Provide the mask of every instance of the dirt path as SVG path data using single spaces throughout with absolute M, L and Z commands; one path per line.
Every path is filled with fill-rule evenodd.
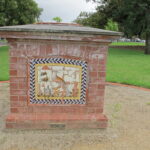
M 9 95 L 8 97 L 9 83 L 0 83 L 0 150 L 150 150 L 150 92 L 131 88 L 127 87 L 123 87 L 111 85 L 108 85 L 106 89 L 105 113 L 109 118 L 109 127 L 105 130 L 96 129 L 86 130 L 67 130 L 63 131 L 59 130 L 27 130 L 23 131 L 11 130 L 4 130 L 4 119 L 9 110 L 8 108 L 9 104 Z

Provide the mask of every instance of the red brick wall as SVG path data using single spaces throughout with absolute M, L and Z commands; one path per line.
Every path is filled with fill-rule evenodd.
M 14 41 L 9 40 L 11 49 L 10 52 L 10 87 L 11 109 L 11 113 L 19 113 L 17 112 L 24 113 L 68 113 L 66 112 L 75 113 L 99 113 L 103 112 L 104 91 L 105 87 L 105 77 L 106 71 L 105 67 L 107 51 L 107 46 L 95 44 L 92 45 L 87 43 L 74 42 L 70 43 L 65 41 L 66 42 L 56 42 L 37 40 L 29 40 L 31 41 L 25 40 L 18 40 Z M 28 102 L 29 88 L 28 84 L 29 80 L 28 65 L 30 59 L 33 58 L 37 58 L 50 57 L 60 57 L 75 58 L 88 61 L 88 78 L 87 91 L 86 104 L 84 105 L 59 106 L 53 105 L 49 106 L 41 105 L 30 105 Z
M 10 98 L 11 106 L 10 110 L 11 112 L 8 116 L 6 120 L 6 128 L 51 128 L 49 124 L 58 122 L 67 124 L 67 128 L 80 128 L 84 127 L 93 128 L 105 128 L 107 125 L 107 120 L 106 116 L 102 114 L 103 110 L 104 100 L 105 83 L 106 69 L 106 62 L 107 52 L 109 41 L 107 36 L 92 36 L 88 38 L 84 38 L 87 36 L 79 36 L 75 35 L 71 37 L 63 35 L 63 37 L 59 37 L 54 35 L 41 34 L 45 40 L 44 40 L 38 35 L 31 36 L 29 32 L 28 34 L 22 33 L 17 33 L 16 38 L 11 37 L 8 40 L 10 47 Z M 79 105 L 63 105 L 33 104 L 29 104 L 29 60 L 35 58 L 49 58 L 51 57 L 57 57 L 79 59 L 87 61 L 88 65 L 88 74 L 86 96 L 86 104 Z M 47 121 L 47 123 L 43 123 L 43 121 Z M 51 38 L 54 40 L 47 40 Z

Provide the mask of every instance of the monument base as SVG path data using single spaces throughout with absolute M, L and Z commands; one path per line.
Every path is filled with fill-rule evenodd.
M 74 114 L 76 115 L 70 114 L 50 114 L 52 115 L 44 114 L 18 114 L 12 113 L 7 117 L 6 122 L 6 128 L 10 128 L 30 129 L 64 129 L 83 128 L 106 128 L 108 120 L 106 116 L 102 114 L 90 114 L 86 115 L 82 114 Z

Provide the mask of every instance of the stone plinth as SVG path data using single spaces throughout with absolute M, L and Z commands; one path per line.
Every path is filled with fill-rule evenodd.
M 35 25 L 30 25 L 6 27 L 0 27 L 0 37 L 3 37 L 7 39 L 10 46 L 10 113 L 6 120 L 6 128 L 36 128 L 45 129 L 62 128 L 60 129 L 69 128 L 107 128 L 107 117 L 103 114 L 105 86 L 106 66 L 106 61 L 108 46 L 112 40 L 119 37 L 121 33 L 108 31 L 92 28 L 79 26 L 71 24 L 33 24 Z

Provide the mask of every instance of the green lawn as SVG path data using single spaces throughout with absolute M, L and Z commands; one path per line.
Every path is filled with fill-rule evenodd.
M 145 46 L 145 43 L 135 42 L 114 42 L 110 45 L 113 46 Z
M 139 51 L 129 50 L 125 50 L 110 48 L 109 51 L 107 65 L 107 81 L 135 85 L 150 88 L 150 55 L 144 55 L 143 52 Z M 8 51 L 8 47 L 6 46 L 4 46 L 0 48 L 0 81 L 9 80 L 9 70 Z
M 8 72 L 9 68 L 8 53 L 8 47 L 6 46 L 2 46 L 4 47 L 0 47 L 0 81 L 10 80 L 9 79 L 9 70 Z
M 123 50 L 110 48 L 109 50 L 109 54 L 107 64 L 107 81 L 134 85 L 150 88 L 150 55 L 146 55 L 142 53 L 144 52 L 139 51 L 127 50 Z

